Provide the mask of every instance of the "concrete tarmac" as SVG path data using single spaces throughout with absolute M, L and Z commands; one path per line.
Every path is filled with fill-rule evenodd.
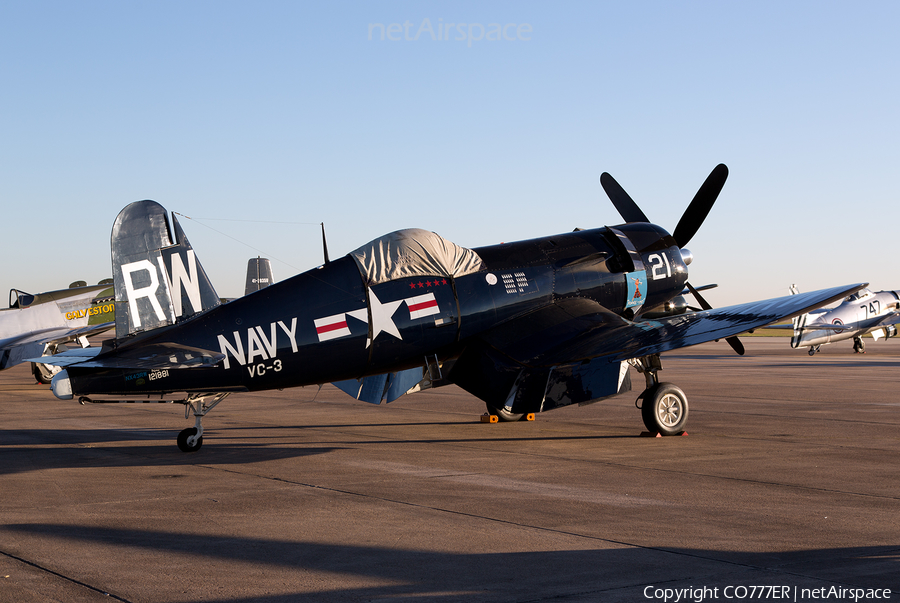
M 180 405 L 144 404 L 81 405 L 56 400 L 45 386 L 34 385 L 26 364 L 0 374 L 0 602 L 156 602 L 431 601 L 520 602 L 673 601 L 680 588 L 680 601 L 813 600 L 876 600 L 900 600 L 900 341 L 870 342 L 865 355 L 853 355 L 850 342 L 834 343 L 813 358 L 781 338 L 745 338 L 746 357 L 735 356 L 723 341 L 664 355 L 661 379 L 681 386 L 691 402 L 687 437 L 646 438 L 635 401 L 644 379 L 632 370 L 635 391 L 600 403 L 539 414 L 534 422 L 482 424 L 483 404 L 454 386 L 408 396 L 382 407 L 352 400 L 332 386 L 232 395 L 204 418 L 204 445 L 198 453 L 183 454 L 174 445 L 177 432 L 191 424 Z

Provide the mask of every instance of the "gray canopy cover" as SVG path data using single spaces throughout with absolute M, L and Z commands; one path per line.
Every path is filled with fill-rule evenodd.
M 421 229 L 404 229 L 386 235 L 368 243 L 350 253 L 366 277 L 369 286 L 407 277 L 428 276 L 457 277 L 477 272 L 484 268 L 483 260 L 473 251 L 459 246 L 432 232 Z

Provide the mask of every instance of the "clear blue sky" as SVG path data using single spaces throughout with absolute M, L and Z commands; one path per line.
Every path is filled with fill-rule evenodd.
M 692 242 L 691 282 L 720 284 L 707 298 L 717 306 L 786 294 L 791 282 L 806 290 L 866 280 L 876 289 L 900 288 L 894 261 L 899 230 L 900 5 L 895 2 L 366 2 L 35 2 L 0 3 L 0 189 L 4 258 L 0 286 L 36 292 L 111 276 L 108 233 L 120 208 L 147 197 L 190 217 L 182 224 L 221 296 L 241 294 L 247 257 L 271 256 L 278 281 L 322 262 L 318 223 L 325 221 L 332 258 L 382 234 L 407 226 L 431 229 L 461 245 L 470 247 L 622 222 L 597 183 L 601 172 L 612 172 L 652 220 L 670 230 L 714 165 L 725 162 L 732 173 L 711 215 Z

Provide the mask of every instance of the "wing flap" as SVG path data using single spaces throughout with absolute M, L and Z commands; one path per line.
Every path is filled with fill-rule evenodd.
M 332 384 L 352 397 L 372 404 L 379 404 L 383 401 L 389 403 L 414 389 L 423 379 L 425 367 L 417 367 L 401 371 L 370 376 L 359 379 L 353 379 L 335 382 Z
M 494 408 L 517 414 L 544 411 L 576 403 L 583 405 L 630 390 L 631 384 L 627 363 L 611 363 L 604 359 L 596 359 L 584 362 L 569 363 L 548 367 L 526 367 L 483 342 L 478 341 L 466 348 L 449 372 L 448 379 Z

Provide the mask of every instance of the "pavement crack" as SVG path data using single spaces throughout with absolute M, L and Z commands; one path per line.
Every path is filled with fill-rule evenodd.
M 52 575 L 68 582 L 110 598 L 111 600 L 120 601 L 124 603 L 132 603 L 130 600 L 123 598 L 91 585 L 71 577 L 55 571 L 41 565 L 5 551 L 0 551 L 0 554 L 10 559 L 14 560 L 45 573 Z

